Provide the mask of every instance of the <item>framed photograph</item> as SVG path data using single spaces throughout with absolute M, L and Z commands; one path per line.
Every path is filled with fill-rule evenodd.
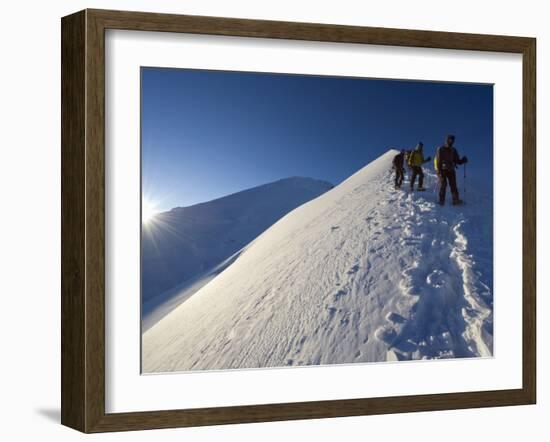
M 536 92 L 536 44 L 533 38 L 98 10 L 87 10 L 62 18 L 62 423 L 84 433 L 529 404 L 536 402 Z

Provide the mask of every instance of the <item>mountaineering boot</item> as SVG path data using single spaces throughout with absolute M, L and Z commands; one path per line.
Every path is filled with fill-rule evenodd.
M 460 199 L 453 199 L 452 204 L 453 205 L 460 205 L 464 203 L 464 201 Z
M 421 191 L 426 191 L 426 188 L 422 187 L 420 187 L 416 190 Z
M 443 206 L 445 205 L 445 201 L 443 200 L 439 200 L 438 203 L 439 205 Z

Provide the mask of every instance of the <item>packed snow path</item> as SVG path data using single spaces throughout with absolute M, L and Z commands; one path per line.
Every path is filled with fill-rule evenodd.
M 155 372 L 327 364 L 394 360 L 492 356 L 492 200 L 489 194 L 468 195 L 468 205 L 456 207 L 435 205 L 434 176 L 427 174 L 427 192 L 409 192 L 407 180 L 400 191 L 392 185 L 391 160 L 397 151 L 390 151 L 335 188 L 289 213 L 242 250 L 235 262 L 143 334 L 143 372 Z

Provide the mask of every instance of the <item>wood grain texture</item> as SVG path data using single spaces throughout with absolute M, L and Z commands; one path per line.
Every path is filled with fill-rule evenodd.
M 339 417 L 442 410 L 531 404 L 522 389 L 495 391 L 407 396 L 361 399 L 307 402 L 196 409 L 107 414 L 91 432 L 141 430 L 155 428 L 166 428 L 274 421 Z
M 86 43 L 85 48 L 87 68 L 86 73 L 86 102 L 87 106 L 86 121 L 86 187 L 85 191 L 86 203 L 86 324 L 87 368 L 85 377 L 87 390 L 86 417 L 86 432 L 92 431 L 105 415 L 105 73 L 105 49 L 104 28 L 100 20 L 91 19 L 89 11 L 86 11 Z
M 102 22 L 106 29 L 116 29 L 220 35 L 299 40 L 401 46 L 486 51 L 512 52 L 521 53 L 530 39 L 519 37 L 442 32 L 399 29 L 291 22 L 180 15 L 121 11 L 87 10 L 94 18 Z
M 536 402 L 536 41 L 532 38 L 524 48 L 523 55 L 523 388 L 533 404 Z
M 85 39 L 85 12 L 80 12 L 62 19 L 62 64 L 61 68 L 62 78 L 62 117 L 61 141 L 62 145 L 61 168 L 61 224 L 62 242 L 61 253 L 62 257 L 61 270 L 62 281 L 61 312 L 62 327 L 61 340 L 61 354 L 62 396 L 61 423 L 79 429 L 85 428 L 85 383 L 84 379 L 86 350 L 85 343 L 85 215 L 84 181 L 85 173 L 85 160 L 84 156 L 85 144 L 85 58 L 82 50 Z
M 344 26 L 114 11 L 86 10 L 62 19 L 62 340 L 62 423 L 84 432 L 114 431 L 344 416 L 528 404 L 536 401 L 535 299 L 536 293 L 536 170 L 535 40 L 530 38 Z M 105 85 L 105 47 L 104 34 L 106 29 L 119 29 L 335 42 L 521 53 L 523 57 L 523 221 L 523 385 L 522 389 L 328 401 L 110 414 L 105 413 Z

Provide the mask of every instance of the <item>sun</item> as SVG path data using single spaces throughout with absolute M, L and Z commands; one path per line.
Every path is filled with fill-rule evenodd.
M 156 209 L 156 205 L 151 201 L 143 197 L 142 202 L 142 223 L 146 224 L 147 223 L 151 220 L 153 216 L 157 213 Z

